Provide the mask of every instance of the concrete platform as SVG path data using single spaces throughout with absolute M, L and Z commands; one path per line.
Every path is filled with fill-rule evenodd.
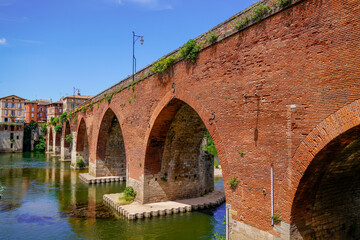
M 96 177 L 92 176 L 88 173 L 80 173 L 79 176 L 80 180 L 84 181 L 86 183 L 91 184 L 104 183 L 111 182 L 115 182 L 126 181 L 126 176 L 114 176 L 100 177 Z
M 64 159 L 60 158 L 59 161 L 64 162 L 71 162 L 71 159 L 69 158 Z
M 105 194 L 103 197 L 104 202 L 110 207 L 115 210 L 120 214 L 131 220 L 139 219 L 144 218 L 156 217 L 164 215 L 168 215 L 199 210 L 199 209 L 210 208 L 215 207 L 225 202 L 225 196 L 224 189 L 215 189 L 214 191 L 208 194 L 201 197 L 181 200 L 173 201 L 161 202 L 157 203 L 143 204 L 136 202 L 126 205 L 119 205 L 118 203 L 119 193 L 115 194 Z

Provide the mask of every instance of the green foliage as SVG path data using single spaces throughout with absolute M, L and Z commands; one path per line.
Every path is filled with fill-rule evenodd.
M 77 120 L 77 114 L 73 119 L 74 122 L 78 121 Z
M 275 4 L 279 7 L 283 8 L 289 6 L 291 2 L 291 0 L 278 0 L 277 4 Z
M 215 233 L 214 235 L 214 239 L 217 240 L 226 240 L 226 236 L 223 234 L 220 235 L 219 233 Z
M 47 133 L 47 124 L 45 123 L 44 122 L 41 126 L 41 132 L 46 135 Z
M 169 181 L 164 177 L 161 177 L 160 179 L 165 182 Z
M 206 39 L 207 42 L 209 43 L 213 43 L 217 41 L 218 37 L 218 36 L 214 31 L 213 33 L 212 31 L 208 33 Z
M 237 177 L 234 177 L 230 178 L 228 182 L 231 188 L 234 189 L 235 189 L 239 182 L 239 180 L 237 180 Z
M 196 40 L 192 39 L 191 39 L 186 43 L 185 43 L 183 47 L 180 50 L 180 56 L 184 58 L 186 60 L 195 63 L 197 59 L 197 56 L 200 50 L 200 46 L 197 44 Z
M 62 131 L 62 124 L 58 123 L 60 124 L 58 124 L 55 126 L 55 130 L 57 133 L 61 133 Z
M 12 142 L 16 141 L 14 139 L 10 139 L 11 143 Z
M 125 188 L 123 194 L 124 192 L 124 196 L 126 201 L 130 201 L 134 200 L 134 197 L 135 199 L 137 193 L 135 192 L 137 191 L 134 191 L 133 187 L 129 186 Z
M 65 142 L 70 143 L 72 143 L 73 137 L 72 139 L 72 134 L 70 133 L 71 134 L 67 134 L 65 137 Z
M 44 152 L 46 147 L 46 142 L 43 136 L 40 136 L 39 139 L 39 141 L 35 142 L 34 147 L 34 151 L 37 152 Z
M 253 14 L 251 16 L 251 20 L 259 20 L 266 14 L 271 10 L 270 6 L 266 4 L 260 4 L 258 5 L 253 8 Z
M 221 167 L 219 162 L 217 162 L 219 161 L 214 158 L 214 166 L 216 169 L 220 169 Z
M 275 212 L 273 216 L 271 216 L 271 218 L 274 222 L 276 224 L 280 223 L 282 220 L 280 217 L 281 216 L 278 216 Z
M 36 121 L 31 121 L 30 125 L 29 123 L 30 128 L 34 130 L 35 129 L 38 127 L 38 122 Z
M 177 57 L 171 55 L 166 58 L 164 57 L 162 58 L 153 65 L 152 70 L 155 73 L 161 73 L 165 71 L 173 65 L 177 58 Z
M 65 122 L 66 121 L 68 117 L 67 112 L 63 112 L 60 116 L 60 122 Z
M 85 113 L 86 113 L 86 107 L 84 105 L 81 109 L 82 112 Z
M 235 23 L 234 27 L 238 30 L 242 29 L 245 26 L 249 23 L 250 19 L 249 20 L 248 16 L 244 16 L 246 17 L 243 17 L 237 21 Z
M 109 94 L 104 94 L 104 99 L 110 104 L 111 101 L 113 96 L 113 93 Z
M 94 103 L 92 100 L 88 105 L 88 107 L 91 111 L 93 109 Z
M 246 154 L 242 151 L 238 151 L 238 152 L 240 156 L 240 157 L 244 157 L 245 155 Z
M 85 163 L 82 158 L 78 158 L 76 162 L 76 166 L 80 168 L 84 167 L 85 165 Z
M 3 191 L 6 189 L 4 187 L 0 185 L 0 199 L 1 199 L 3 195 Z
M 215 146 L 213 142 L 213 140 L 209 132 L 207 131 L 205 131 L 204 138 L 206 138 L 207 143 L 204 147 L 203 145 L 203 150 L 207 152 L 215 157 L 218 157 L 217 151 Z
M 59 122 L 59 118 L 51 117 L 50 121 L 51 125 L 56 126 Z

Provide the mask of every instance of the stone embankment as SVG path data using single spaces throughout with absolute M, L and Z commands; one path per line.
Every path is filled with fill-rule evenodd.
M 117 182 L 126 181 L 126 177 L 124 176 L 114 176 L 100 177 L 96 177 L 89 175 L 91 174 L 85 173 L 80 173 L 79 176 L 80 180 L 81 180 L 86 183 L 91 184 L 104 183 L 113 182 Z
M 202 209 L 215 207 L 225 202 L 225 196 L 224 189 L 215 189 L 214 191 L 201 197 L 181 200 L 173 201 L 169 201 L 156 203 L 142 204 L 136 202 L 126 205 L 120 205 L 118 200 L 121 193 L 113 194 L 105 194 L 103 197 L 104 202 L 110 207 L 115 210 L 120 214 L 131 220 L 161 216 L 181 213 L 199 210 Z

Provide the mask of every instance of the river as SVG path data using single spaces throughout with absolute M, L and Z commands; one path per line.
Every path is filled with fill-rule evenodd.
M 133 221 L 125 219 L 109 209 L 101 203 L 103 194 L 121 192 L 125 187 L 125 183 L 111 183 L 96 185 L 89 185 L 80 181 L 78 177 L 79 171 L 70 170 L 70 163 L 59 162 L 56 158 L 39 153 L 0 153 L 0 184 L 5 187 L 0 204 L 0 239 L 104 239 L 155 240 L 212 239 L 215 232 L 223 232 L 225 227 L 222 223 L 225 213 L 225 204 L 213 209 L 187 213 Z M 222 178 L 217 178 L 214 183 L 216 188 L 223 188 Z

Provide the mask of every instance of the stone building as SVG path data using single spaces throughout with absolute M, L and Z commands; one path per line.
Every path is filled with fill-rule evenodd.
M 64 97 L 61 99 L 63 103 L 63 110 L 64 112 L 68 112 L 72 111 L 79 106 L 94 96 L 90 96 L 77 94 L 78 95 L 73 95 L 65 97 Z
M 47 121 L 50 121 L 51 117 L 59 117 L 63 112 L 63 103 L 60 99 L 60 101 L 54 102 L 47 105 Z
M 11 95 L 1 98 L 0 99 L 0 122 L 23 122 L 24 120 L 24 110 L 23 106 L 24 106 L 25 99 L 22 98 L 15 95 Z
M 23 142 L 24 128 L 24 124 L 22 123 L 16 123 L 2 122 L 4 123 L 0 123 L 0 152 L 22 152 L 23 150 Z

